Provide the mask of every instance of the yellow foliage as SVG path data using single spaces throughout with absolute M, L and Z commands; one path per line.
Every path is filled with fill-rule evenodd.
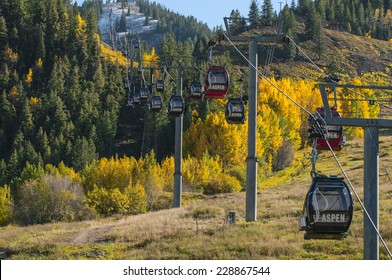
M 290 140 L 294 148 L 298 148 L 307 136 L 307 129 L 308 115 L 296 106 L 285 96 L 264 79 L 259 84 L 257 127 L 258 132 L 257 145 L 257 156 L 263 160 L 271 160 L 272 157 L 282 145 L 284 140 Z M 245 163 L 247 151 L 248 127 L 247 122 L 243 125 L 229 125 L 226 121 L 223 113 L 218 112 L 209 114 L 204 121 L 195 117 L 192 122 L 189 128 L 184 135 L 184 147 L 185 153 L 200 159 L 206 150 L 211 156 L 219 156 L 225 168 L 240 165 Z M 320 93 L 314 82 L 285 78 L 280 80 L 270 80 L 274 84 L 304 107 L 313 112 L 318 107 L 322 106 L 321 97 Z
M 212 177 L 209 181 L 205 186 L 203 192 L 203 193 L 208 195 L 222 193 L 226 193 L 239 192 L 242 188 L 240 182 L 236 178 L 224 173 L 223 173 L 218 176 Z
M 105 61 L 107 61 L 111 63 L 116 63 L 120 65 L 120 66 L 124 66 L 130 62 L 123 56 L 123 55 L 121 51 L 115 51 L 111 50 L 109 46 L 108 46 L 102 42 L 100 42 L 100 45 L 101 55 Z
M 68 167 L 63 163 L 65 162 L 60 162 L 58 166 L 59 167 L 56 167 L 51 164 L 47 164 L 45 167 L 45 171 L 50 174 L 62 176 L 60 177 L 68 177 L 74 182 L 82 183 L 81 182 L 82 180 L 80 174 L 76 172 L 73 168 L 69 167 Z
M 36 63 L 37 68 L 41 69 L 43 67 L 43 63 L 42 58 L 38 58 L 37 62 Z
M 86 23 L 81 16 L 80 13 L 78 13 L 77 18 L 77 30 L 76 28 L 77 36 L 80 37 L 85 37 L 86 35 L 86 27 L 87 27 Z
M 29 71 L 27 75 L 26 76 L 25 81 L 27 84 L 31 84 L 33 80 L 33 71 L 30 67 L 29 70 Z
M 107 216 L 120 213 L 125 213 L 129 210 L 130 202 L 127 195 L 122 193 L 119 189 L 108 190 L 104 188 L 95 187 L 92 191 L 88 192 L 86 196 L 86 201 L 89 206 L 97 211 L 100 215 Z
M 39 104 L 40 100 L 39 98 L 35 97 L 30 97 L 30 98 L 29 102 L 30 106 L 34 107 L 35 106 L 38 104 Z
M 129 202 L 127 212 L 130 214 L 137 214 L 146 212 L 147 203 L 146 202 L 146 195 L 145 191 L 143 187 L 140 183 L 138 183 L 134 185 L 129 185 L 125 190 L 124 192 L 127 197 Z
M 164 186 L 164 190 L 167 191 L 173 191 L 173 184 L 174 180 L 173 176 L 175 168 L 174 165 L 174 157 L 167 157 L 161 164 L 161 174 Z
M 10 91 L 10 95 L 14 97 L 18 95 L 18 88 L 16 86 L 12 86 L 14 87 L 11 87 Z
M 201 159 L 196 159 L 198 158 L 188 156 L 188 157 L 183 163 L 183 176 L 185 184 L 194 190 L 200 190 L 214 178 L 221 175 L 223 171 L 222 165 L 219 156 L 213 157 L 206 152 L 203 155 Z
M 14 52 L 13 51 L 11 48 L 7 48 L 5 54 L 7 60 L 13 63 L 16 63 L 18 61 L 19 57 L 18 53 Z
M 155 48 L 152 48 L 151 52 L 149 53 L 144 53 L 142 58 L 143 62 L 143 65 L 146 67 L 158 67 L 159 65 L 159 57 L 155 52 Z
M 94 185 L 100 188 L 104 188 L 109 190 L 118 189 L 122 192 L 129 184 L 130 180 L 132 180 L 134 170 L 137 165 L 137 161 L 132 157 L 124 157 L 120 159 L 111 157 L 110 159 L 102 158 L 91 163 L 84 171 L 83 184 L 87 190 L 92 189 Z
M 200 118 L 194 121 L 184 135 L 184 147 L 185 153 L 198 158 L 201 158 L 206 151 L 213 156 L 219 156 L 225 167 L 244 163 L 246 158 L 246 137 L 247 125 L 228 125 L 223 112 L 209 114 L 204 122 Z
M 6 185 L 2 187 L 0 187 L 0 226 L 4 226 L 11 222 L 12 218 L 13 208 L 13 201 L 11 195 L 10 187 Z
M 63 163 L 65 162 L 60 162 L 58 166 L 58 170 L 59 172 L 63 177 L 68 176 L 70 177 L 72 181 L 81 182 L 81 179 L 80 174 L 78 174 L 73 168 L 69 167 L 68 167 Z

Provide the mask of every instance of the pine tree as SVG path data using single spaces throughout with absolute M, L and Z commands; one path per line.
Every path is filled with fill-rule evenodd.
M 298 11 L 300 15 L 305 16 L 309 7 L 309 5 L 313 4 L 312 3 L 311 0 L 298 0 L 297 8 L 297 12 Z
M 6 22 L 4 17 L 0 15 L 0 65 L 4 62 L 3 60 L 5 56 L 5 51 L 7 47 L 8 43 L 7 26 Z
M 250 27 L 255 28 L 259 25 L 260 17 L 260 12 L 258 6 L 257 0 L 252 0 L 251 4 L 250 5 L 250 9 L 248 15 L 249 20 L 250 24 Z
M 241 15 L 239 10 L 237 8 L 236 10 L 232 10 L 230 17 L 233 18 L 230 25 L 231 32 L 235 33 L 233 34 L 240 33 L 241 33 L 245 31 L 245 27 L 246 23 L 242 16 Z
M 305 18 L 305 32 L 308 38 L 311 40 L 317 41 L 320 36 L 321 31 L 322 27 L 321 18 L 317 11 L 316 12 L 315 6 L 313 4 L 309 5 L 309 6 L 307 14 Z
M 327 1 L 328 0 L 319 0 L 315 1 L 315 4 L 317 12 L 319 13 L 322 20 L 324 20 L 326 17 Z
M 144 25 L 147 26 L 149 25 L 149 20 L 150 22 L 149 16 L 150 18 L 150 12 L 148 8 L 145 13 L 145 20 Z
M 77 171 L 81 170 L 83 168 L 97 158 L 96 148 L 95 145 L 91 139 L 89 140 L 84 137 L 77 139 L 74 146 L 72 160 L 74 169 Z
M 126 22 L 126 16 L 124 12 L 122 12 L 122 13 L 119 24 L 119 32 L 125 32 L 127 31 Z M 147 23 L 146 25 L 148 25 Z
M 287 6 L 286 4 L 281 13 L 282 28 L 282 32 L 287 35 L 296 42 L 297 37 L 296 32 L 296 22 L 293 10 L 289 9 L 288 4 Z M 297 54 L 297 49 L 294 45 L 294 44 L 289 43 L 287 46 L 289 54 L 289 56 L 292 60 Z
M 273 22 L 274 15 L 273 8 L 271 0 L 263 0 L 263 2 L 261 12 L 261 17 L 264 23 L 269 26 L 272 26 Z

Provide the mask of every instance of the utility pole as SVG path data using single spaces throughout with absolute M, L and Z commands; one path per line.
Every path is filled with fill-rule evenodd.
M 231 18 L 225 17 L 224 20 L 228 38 L 232 41 L 249 42 L 249 87 L 248 127 L 248 150 L 246 174 L 246 221 L 248 222 L 257 221 L 257 165 L 258 167 L 256 139 L 257 141 L 257 103 L 258 75 L 257 71 L 258 67 L 258 59 L 257 42 L 272 43 L 282 42 L 282 36 L 277 35 L 275 36 L 237 36 L 231 34 L 230 29 L 229 21 L 236 20 L 240 20 L 237 18 Z
M 388 119 L 373 119 L 353 118 L 333 117 L 329 105 L 328 94 L 326 88 L 331 88 L 335 93 L 337 88 L 362 89 L 392 90 L 392 87 L 372 86 L 336 85 L 338 84 L 321 84 L 320 87 L 324 108 L 325 116 L 325 124 L 330 125 L 361 127 L 364 129 L 364 206 L 371 219 L 371 221 L 365 211 L 364 218 L 364 260 L 379 260 L 379 236 L 378 231 L 379 225 L 379 128 L 392 128 L 392 120 Z

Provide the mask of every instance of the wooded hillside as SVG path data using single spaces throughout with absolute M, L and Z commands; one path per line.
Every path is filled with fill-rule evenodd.
M 208 194 L 242 191 L 245 184 L 245 158 L 247 146 L 247 125 L 228 125 L 224 115 L 225 100 L 192 101 L 188 96 L 189 86 L 193 81 L 200 81 L 208 67 L 209 46 L 213 46 L 212 64 L 225 66 L 233 80 L 227 97 L 247 96 L 247 63 L 228 41 L 220 41 L 220 31 L 208 38 L 204 36 L 202 25 L 197 25 L 195 19 L 186 19 L 143 1 L 139 2 L 142 12 L 157 14 L 162 25 L 166 20 L 168 31 L 172 31 L 168 23 L 173 20 L 182 26 L 193 22 L 197 27 L 185 34 L 172 33 L 165 35 L 157 49 L 141 46 L 131 66 L 129 54 L 122 49 L 114 50 L 101 41 L 97 24 L 101 6 L 89 5 L 89 1 L 82 7 L 71 5 L 69 1 L 55 0 L 41 1 L 3 0 L 0 4 L 0 168 L 0 224 L 18 223 L 24 225 L 39 223 L 80 220 L 120 213 L 134 214 L 170 207 L 173 184 L 174 118 L 168 115 L 166 109 L 170 95 L 176 91 L 176 71 L 172 69 L 163 70 L 163 66 L 186 65 L 193 67 L 184 71 L 183 90 L 186 103 L 184 118 L 184 185 L 186 190 Z M 283 27 L 297 45 L 277 45 L 269 63 L 260 55 L 260 68 L 273 82 L 310 111 L 321 105 L 317 83 L 325 80 L 325 76 L 336 74 L 342 76 L 342 82 L 360 84 L 390 84 L 392 60 L 390 56 L 392 49 L 390 42 L 346 34 L 338 31 L 321 29 L 323 48 L 317 38 L 309 37 L 307 24 L 301 13 L 304 3 L 292 8 L 286 7 L 282 12 Z M 264 180 L 293 162 L 295 152 L 307 146 L 307 130 L 308 116 L 289 101 L 264 79 L 259 79 L 258 132 L 259 181 Z M 150 67 L 156 68 L 154 74 L 165 80 L 166 89 L 161 95 L 164 101 L 164 110 L 154 114 L 143 105 L 129 109 L 125 105 L 131 91 L 123 86 L 128 80 L 130 65 L 137 76 L 131 82 L 139 86 L 142 81 L 151 86 Z M 375 117 L 380 110 L 365 103 L 355 104 L 358 116 Z M 260 34 L 264 26 L 258 24 L 259 18 L 255 16 L 253 24 L 241 31 Z M 346 130 L 349 139 L 362 136 L 360 130 Z M 347 98 L 356 96 L 344 90 L 338 94 Z M 382 15 L 387 19 L 390 6 L 389 1 Z M 246 44 L 237 44 L 239 50 L 246 53 Z M 250 15 L 257 14 L 252 0 Z M 268 54 L 265 46 L 259 46 L 260 53 Z M 379 93 L 362 92 L 372 98 Z M 315 69 L 311 62 L 316 62 L 320 69 Z M 291 28 L 288 22 L 293 19 L 295 24 Z M 315 4 L 307 3 L 308 8 Z

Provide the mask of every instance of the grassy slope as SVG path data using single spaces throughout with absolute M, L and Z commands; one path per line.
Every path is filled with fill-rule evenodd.
M 353 35 L 348 33 L 325 29 L 323 42 L 324 48 L 320 59 L 319 59 L 315 43 L 311 41 L 304 41 L 297 43 L 301 49 L 294 60 L 287 59 L 287 47 L 280 44 L 276 45 L 274 51 L 274 57 L 269 67 L 269 73 L 279 78 L 284 77 L 293 77 L 301 79 L 307 79 L 316 80 L 324 78 L 324 74 L 319 71 L 309 60 L 307 56 L 321 69 L 329 74 L 337 74 L 342 78 L 348 79 L 359 76 L 365 73 L 378 72 L 383 72 L 387 74 L 384 82 L 390 83 L 392 76 L 392 43 L 385 41 Z M 223 49 L 229 51 L 236 65 L 241 65 L 247 68 L 247 63 L 234 49 L 228 41 Z M 259 66 L 264 68 L 268 49 L 268 47 L 258 43 Z M 248 43 L 236 43 L 237 46 L 244 55 L 248 54 Z M 303 32 L 303 25 L 298 24 L 298 29 Z M 258 31 L 262 35 L 265 33 Z M 375 81 L 368 81 L 371 83 Z
M 0 247 L 6 248 L 8 258 L 13 259 L 363 259 L 363 213 L 357 201 L 355 205 L 355 216 L 347 238 L 342 241 L 304 241 L 302 232 L 298 231 L 298 219 L 301 215 L 304 198 L 310 184 L 309 167 L 307 162 L 303 168 L 280 174 L 259 185 L 269 188 L 261 188 L 258 193 L 258 221 L 253 223 L 245 223 L 245 193 L 239 193 L 204 197 L 188 193 L 183 194 L 188 198 L 193 198 L 192 202 L 180 209 L 173 209 L 136 216 L 124 216 L 93 221 L 39 225 L 27 227 L 8 226 L 0 229 Z M 391 181 L 392 159 L 391 136 L 382 136 L 380 147 L 380 231 L 390 248 L 392 247 L 392 185 Z M 360 196 L 363 192 L 363 151 L 362 142 L 355 141 L 348 144 L 344 150 L 337 154 Z M 318 169 L 328 174 L 337 174 L 338 169 L 328 152 L 319 157 Z M 237 223 L 233 226 L 223 226 L 226 211 L 236 211 Z M 388 258 L 384 249 L 380 247 L 380 258 L 384 259 Z M 200 217 L 197 222 L 193 217 L 197 212 Z

